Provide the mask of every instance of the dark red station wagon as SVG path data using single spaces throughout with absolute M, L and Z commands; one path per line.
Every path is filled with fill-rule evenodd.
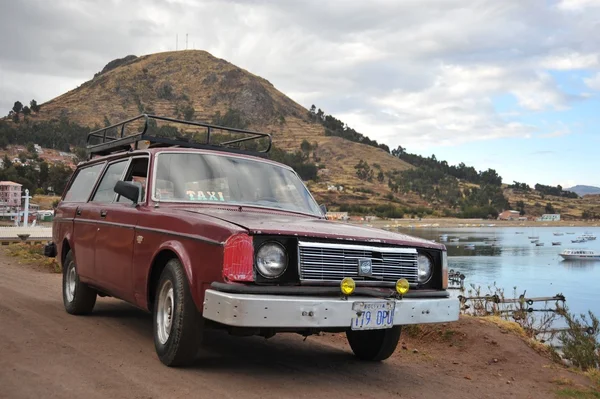
M 280 332 L 295 332 L 306 336 L 322 332 L 344 332 L 356 357 L 366 360 L 384 360 L 395 351 L 403 325 L 456 321 L 459 313 L 459 300 L 448 296 L 447 248 L 440 244 L 397 233 L 329 221 L 297 174 L 288 166 L 268 160 L 264 155 L 271 147 L 271 135 L 144 114 L 137 117 L 88 134 L 89 160 L 78 165 L 55 211 L 52 241 L 46 247 L 46 256 L 59 257 L 63 270 L 63 299 L 66 312 L 79 315 L 92 312 L 98 296 L 114 296 L 152 313 L 155 346 L 159 359 L 168 366 L 188 365 L 195 360 L 204 328 L 219 328 L 237 335 L 272 336 Z M 187 129 L 203 129 L 202 140 L 161 135 L 156 123 L 181 124 Z M 248 143 L 264 143 L 267 149 L 248 151 Z M 125 129 L 138 124 L 137 133 L 127 135 Z

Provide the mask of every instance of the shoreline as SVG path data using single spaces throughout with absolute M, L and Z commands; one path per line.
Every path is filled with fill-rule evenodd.
M 499 228 L 512 227 L 535 228 L 552 228 L 589 227 L 600 227 L 600 221 L 567 220 L 555 222 L 515 221 L 496 220 L 474 219 L 442 218 L 425 218 L 421 219 L 384 219 L 365 221 L 347 221 L 345 223 L 380 228 L 404 228 L 408 229 L 423 228 Z

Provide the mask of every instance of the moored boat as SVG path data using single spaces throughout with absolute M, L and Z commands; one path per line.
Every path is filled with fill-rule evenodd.
M 536 242 L 536 244 L 535 242 L 536 246 L 544 246 L 544 243 L 542 242 Z
M 580 236 L 582 238 L 589 241 L 592 240 L 596 240 L 596 236 L 594 234 L 587 232 Z
M 561 232 L 560 232 L 554 232 L 553 235 L 556 236 L 561 236 L 565 234 Z
M 558 246 L 561 245 L 561 242 L 552 242 L 553 247 L 554 246 Z
M 565 249 L 559 254 L 563 259 L 568 260 L 600 260 L 600 253 L 593 250 L 585 249 Z

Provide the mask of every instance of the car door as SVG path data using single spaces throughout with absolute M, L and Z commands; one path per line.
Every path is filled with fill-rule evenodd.
M 132 274 L 132 261 L 135 229 L 139 212 L 137 208 L 129 201 L 120 198 L 113 190 L 118 180 L 131 180 L 132 170 L 143 169 L 147 174 L 148 157 L 142 156 L 118 161 L 108 166 L 105 173 L 91 202 L 95 204 L 95 209 L 98 214 L 99 221 L 95 241 L 95 271 L 108 291 L 121 299 L 132 302 L 134 301 Z
M 106 163 L 102 162 L 100 163 L 84 167 L 77 171 L 61 202 L 60 210 L 57 214 L 59 218 L 61 232 L 60 237 L 67 236 L 69 228 L 68 223 L 72 222 L 72 231 L 70 243 L 73 252 L 78 274 L 82 281 L 90 282 L 93 278 L 94 256 L 96 226 L 93 220 L 91 207 L 88 200 L 97 181 Z

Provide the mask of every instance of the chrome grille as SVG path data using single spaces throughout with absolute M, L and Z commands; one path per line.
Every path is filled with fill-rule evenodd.
M 351 277 L 357 281 L 368 281 L 374 284 L 385 282 L 395 282 L 401 278 L 405 278 L 412 284 L 417 284 L 417 252 L 415 248 L 396 248 L 361 245 L 299 241 L 298 245 L 300 281 L 305 282 L 338 282 L 345 277 Z M 358 259 L 371 259 L 372 267 L 372 277 L 359 276 L 358 269 Z

